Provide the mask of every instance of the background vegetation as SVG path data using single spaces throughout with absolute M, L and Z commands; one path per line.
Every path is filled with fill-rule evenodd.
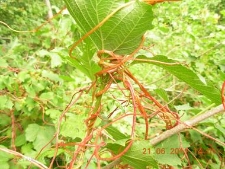
M 81 30 L 69 14 L 65 12 L 34 33 L 18 33 L 11 31 L 3 25 L 0 26 L 0 144 L 2 148 L 8 148 L 40 161 L 44 165 L 49 166 L 54 154 L 55 142 L 53 138 L 59 117 L 69 103 L 74 93 L 90 85 L 91 80 L 71 62 L 68 55 L 69 47 L 82 36 Z M 196 73 L 203 83 L 211 85 L 219 91 L 225 78 L 225 0 L 206 1 L 184 0 L 182 2 L 157 4 L 153 8 L 155 18 L 153 22 L 155 28 L 146 34 L 145 49 L 138 52 L 150 57 L 157 55 L 164 55 L 169 58 L 177 60 L 185 64 Z M 131 71 L 154 96 L 173 110 L 179 112 L 183 120 L 189 119 L 215 106 L 212 101 L 166 71 L 159 67 L 147 64 L 131 66 Z M 194 168 L 224 168 L 224 146 L 220 145 L 214 141 L 202 136 L 199 132 L 192 130 L 183 132 L 184 147 L 189 148 L 188 159 L 183 159 L 180 153 L 175 156 L 154 153 L 154 159 L 159 164 L 165 164 L 180 168 L 190 165 Z M 0 12 L 1 20 L 17 30 L 32 30 L 46 21 L 47 14 L 47 8 L 42 0 L 32 1 L 27 0 L 19 1 L 9 0 L 0 2 Z M 87 115 L 92 98 L 90 94 L 84 92 L 76 104 L 66 113 L 66 120 L 62 123 L 60 131 L 60 142 L 65 143 L 79 142 L 85 135 L 84 121 Z M 223 142 L 225 139 L 225 115 L 221 114 L 200 123 L 196 128 Z M 13 168 L 28 168 L 31 163 L 27 160 L 22 159 L 4 152 L 0 151 L 0 167 L 4 169 Z M 66 147 L 62 146 L 59 150 L 53 168 L 58 168 L 67 166 L 71 159 L 75 146 Z M 119 106 L 119 114 L 126 111 L 124 107 L 120 105 L 109 95 L 104 103 L 105 109 L 111 112 Z M 126 136 L 130 131 L 130 118 L 120 123 L 116 123 L 114 127 L 118 129 Z M 153 119 L 150 137 L 153 137 L 163 131 L 163 123 L 158 123 L 157 119 Z M 53 12 L 57 13 L 65 5 L 61 0 L 51 1 Z M 92 153 L 91 148 L 76 165 L 85 166 Z M 85 47 L 80 46 L 75 52 L 78 56 L 85 53 Z M 140 117 L 138 134 L 143 135 L 143 121 Z M 169 148 L 173 148 L 175 137 L 167 142 Z M 89 168 L 96 168 L 96 160 L 92 159 Z M 114 93 L 115 98 L 121 98 L 120 94 Z M 146 145 L 135 145 L 142 148 L 147 148 Z M 102 118 L 107 117 L 108 113 L 104 113 Z M 143 152 L 140 156 L 144 158 Z M 104 161 L 103 166 L 108 163 Z

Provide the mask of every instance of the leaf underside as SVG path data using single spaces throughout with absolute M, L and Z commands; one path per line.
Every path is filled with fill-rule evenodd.
M 146 31 L 153 28 L 151 23 L 153 19 L 152 7 L 142 2 L 134 1 L 129 5 L 125 7 L 122 7 L 125 4 L 123 0 L 64 0 L 70 13 L 84 33 L 85 34 L 91 30 L 97 25 L 111 13 L 117 9 L 121 7 L 121 8 L 100 27 L 89 36 L 89 37 L 98 49 L 96 50 L 108 50 L 112 51 L 117 54 L 126 55 L 132 53 L 139 45 L 141 41 L 142 37 Z

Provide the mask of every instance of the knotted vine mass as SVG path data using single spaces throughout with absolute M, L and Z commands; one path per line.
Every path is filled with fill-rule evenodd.
M 117 159 L 123 155 L 128 151 L 136 137 L 135 131 L 136 127 L 136 120 L 137 116 L 141 116 L 145 122 L 145 134 L 144 139 L 148 140 L 149 128 L 149 120 L 153 117 L 157 115 L 166 123 L 166 129 L 170 129 L 177 125 L 179 120 L 179 115 L 175 112 L 171 111 L 168 107 L 163 105 L 152 96 L 148 91 L 132 74 L 129 70 L 129 65 L 135 58 L 135 56 L 143 46 L 144 42 L 144 35 L 146 31 L 152 28 L 152 23 L 153 17 L 152 6 L 142 2 L 137 1 L 133 1 L 126 3 L 120 0 L 110 1 L 93 0 L 81 1 L 69 1 L 65 0 L 68 9 L 78 25 L 82 28 L 84 35 L 76 42 L 72 46 L 70 50 L 70 57 L 79 61 L 79 56 L 73 56 L 73 50 L 81 43 L 87 43 L 85 39 L 90 39 L 94 45 L 97 52 L 98 60 L 98 66 L 102 69 L 97 72 L 93 72 L 95 77 L 91 86 L 93 89 L 93 109 L 89 112 L 89 116 L 85 121 L 87 128 L 87 133 L 85 138 L 77 149 L 69 167 L 72 167 L 81 152 L 85 151 L 87 145 L 95 134 L 95 149 L 93 154 L 98 160 L 113 160 Z M 96 130 L 95 125 L 97 118 L 101 117 L 102 109 L 102 101 L 103 97 L 109 90 L 112 84 L 116 85 L 118 90 L 127 98 L 127 102 L 129 106 L 133 107 L 132 116 L 132 129 L 130 134 L 130 138 L 127 142 L 127 146 L 116 155 L 112 155 L 112 157 L 104 158 L 99 155 L 100 150 L 106 145 L 105 141 L 102 138 L 102 130 Z M 151 110 L 150 110 L 144 106 L 145 101 L 152 105 Z M 118 117 L 111 121 L 115 122 L 122 117 Z M 129 115 L 127 113 L 121 116 L 124 118 Z M 101 128 L 105 128 L 110 125 L 107 124 Z M 99 145 L 98 142 L 104 142 L 104 144 Z M 172 66 L 180 63 L 171 63 Z M 135 84 L 140 88 L 134 88 Z

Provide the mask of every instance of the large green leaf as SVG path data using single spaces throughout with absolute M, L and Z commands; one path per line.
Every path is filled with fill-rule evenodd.
M 70 13 L 81 28 L 85 34 L 91 30 L 113 12 L 115 12 L 115 14 L 109 18 L 106 22 L 89 36 L 98 49 L 99 50 L 103 49 L 112 51 L 115 53 L 123 55 L 132 53 L 136 49 L 140 43 L 143 35 L 145 32 L 153 27 L 151 23 L 153 19 L 152 7 L 142 2 L 135 1 L 129 2 L 129 5 L 123 2 L 125 0 L 64 0 Z
M 185 151 L 187 151 L 187 148 L 190 147 L 189 143 L 187 142 L 183 136 L 173 135 L 174 136 L 170 137 L 157 145 L 153 148 L 152 147 L 152 152 L 153 152 L 155 156 L 153 157 L 161 164 L 167 164 L 172 166 L 176 166 L 181 165 L 181 161 L 182 162 L 179 156 L 183 156 Z M 168 160 L 169 159 L 171 160 Z
M 121 160 L 126 163 L 127 163 L 136 169 L 143 169 L 147 167 L 147 166 L 151 166 L 153 168 L 158 168 L 158 166 L 157 161 L 153 158 L 153 154 L 151 151 L 152 147 L 150 146 L 149 141 L 145 140 L 143 141 L 135 141 L 129 150 L 122 156 Z
M 128 151 L 121 157 L 121 159 L 123 162 L 128 164 L 132 166 L 133 168 L 138 169 L 144 169 L 148 166 L 150 166 L 155 169 L 159 168 L 158 167 L 158 164 L 154 157 L 154 154 L 153 147 L 150 145 L 148 140 L 144 140 L 140 141 L 136 140 L 132 145 Z M 120 144 L 120 142 L 119 140 L 114 143 L 115 144 L 111 143 L 107 144 L 106 148 L 110 149 L 112 151 L 116 154 L 117 154 L 126 147 L 125 146 L 125 145 Z M 123 142 L 124 140 L 125 139 L 121 140 Z
M 136 58 L 138 59 L 143 59 L 143 61 L 134 61 L 133 64 L 138 63 L 143 63 L 143 62 L 148 63 L 156 65 L 166 70 L 175 76 L 182 81 L 186 83 L 204 95 L 208 98 L 213 102 L 217 104 L 221 104 L 221 98 L 219 90 L 217 90 L 214 86 L 207 84 L 203 83 L 197 75 L 191 70 L 184 66 L 180 64 L 163 64 L 158 62 L 171 63 L 178 63 L 174 60 L 168 59 L 167 57 L 160 55 L 156 56 L 152 58 L 148 58 L 145 56 L 141 55 Z

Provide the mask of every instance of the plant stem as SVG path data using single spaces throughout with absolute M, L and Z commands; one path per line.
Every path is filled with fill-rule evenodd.
M 99 81 L 98 79 L 96 83 L 97 88 L 96 90 L 97 92 L 94 91 L 95 99 L 93 102 L 94 107 L 89 116 L 89 118 L 88 118 L 86 123 L 87 127 L 87 136 L 91 134 L 93 130 L 93 127 L 98 116 L 101 112 L 101 107 L 102 97 L 104 93 L 103 93 L 99 95 L 98 93 L 99 93 L 105 89 L 105 87 L 109 81 L 109 77 L 110 78 L 107 74 L 106 76 L 102 75 L 101 77 L 100 75 Z

